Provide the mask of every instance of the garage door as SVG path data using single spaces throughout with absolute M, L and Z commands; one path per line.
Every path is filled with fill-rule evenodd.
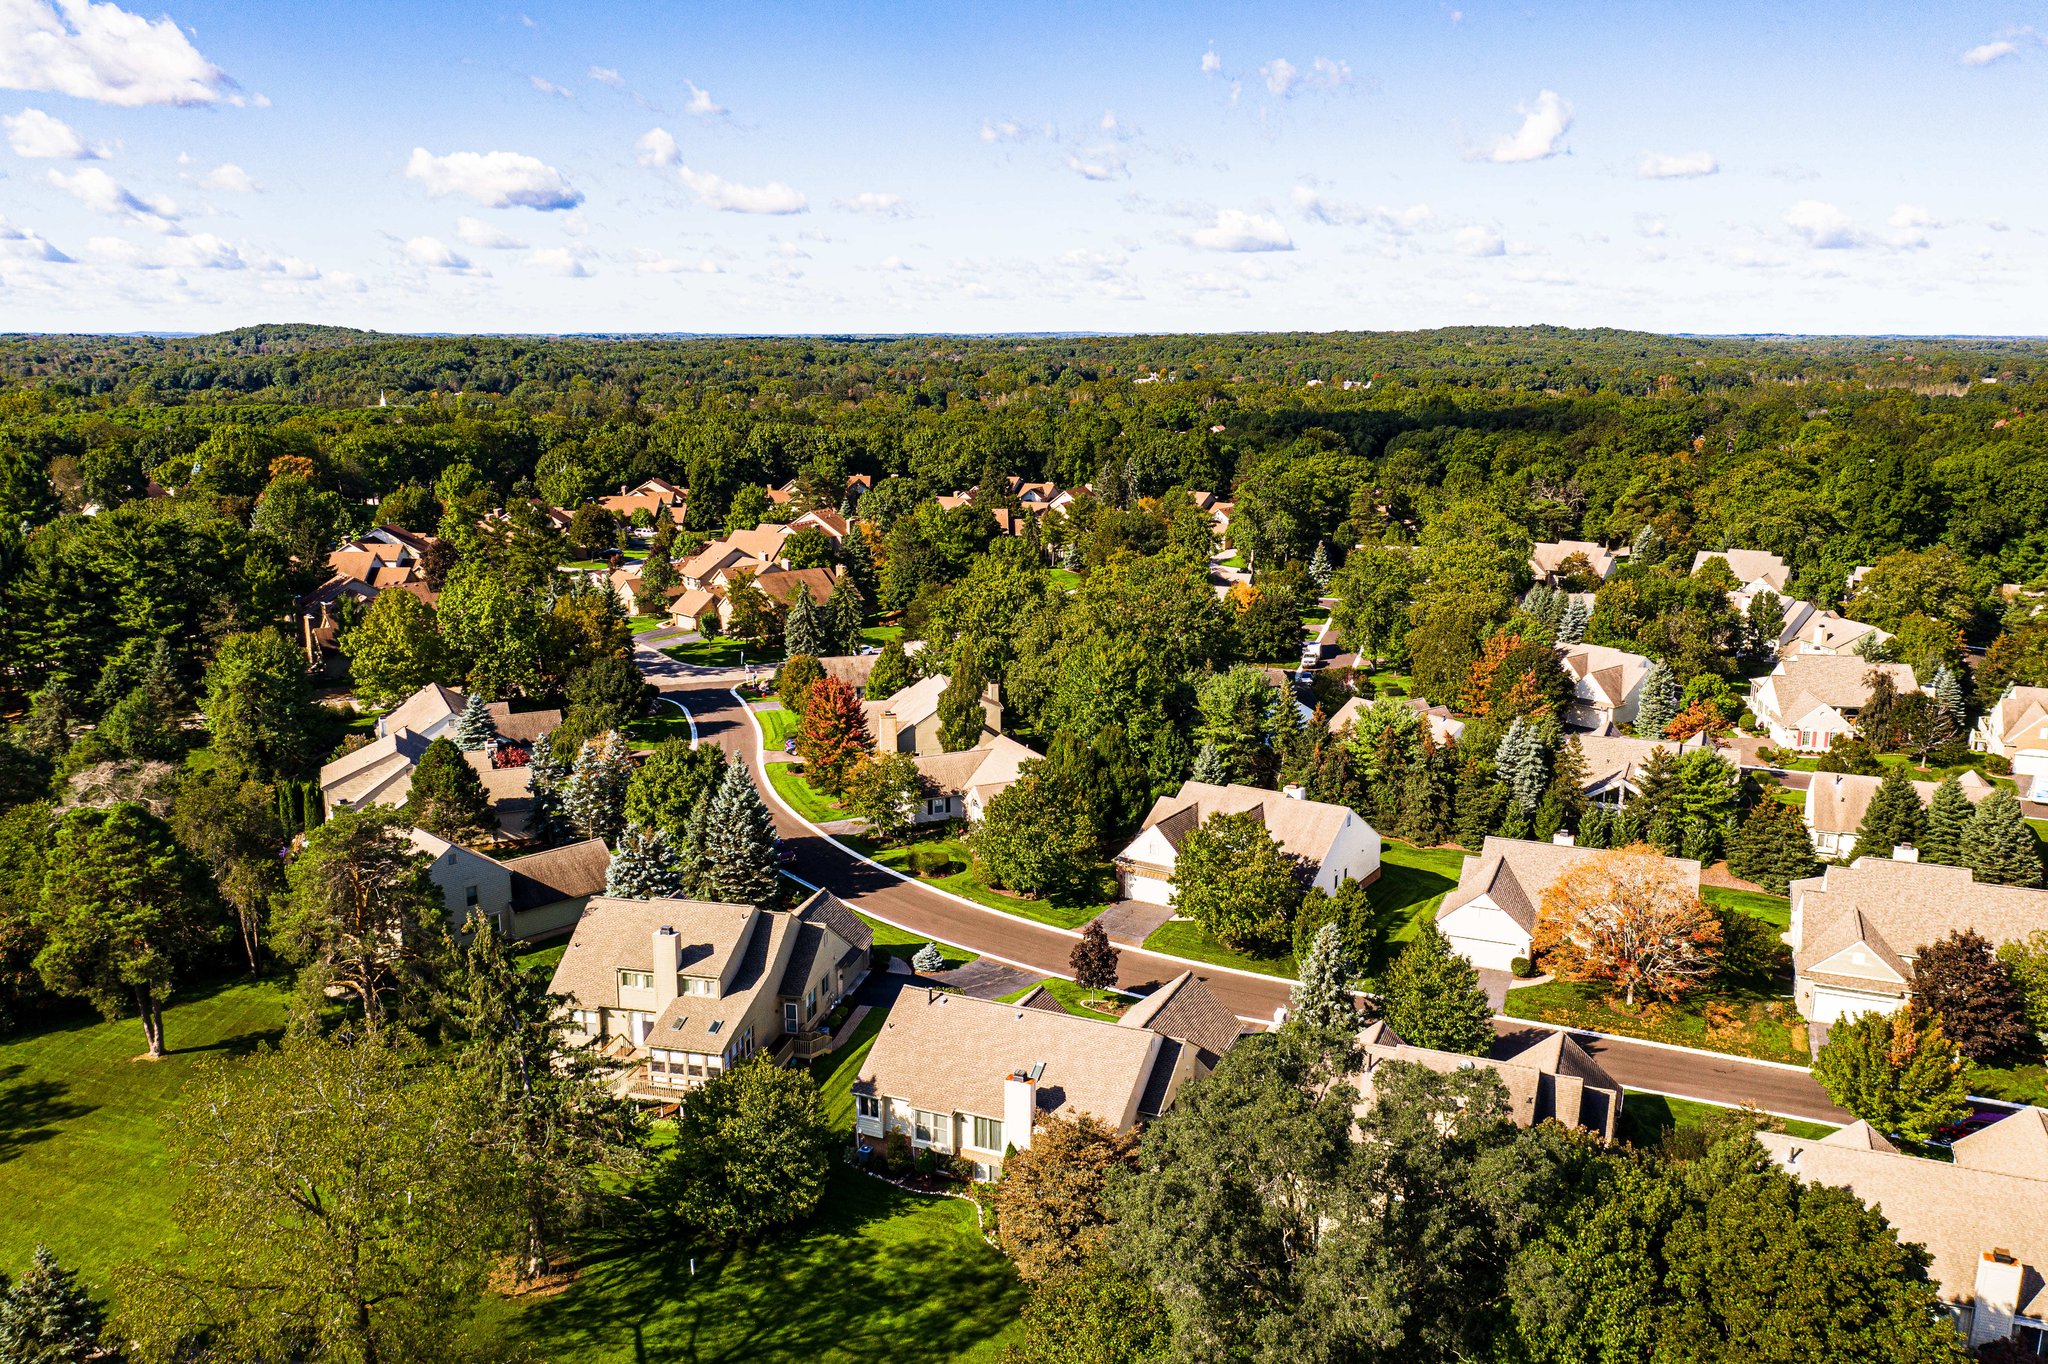
M 1830 1024 L 1854 1018 L 1869 1012 L 1891 1012 L 1897 1007 L 1898 1001 L 1890 998 L 1816 985 L 1813 990 L 1811 1021 Z
M 1171 885 L 1169 881 L 1133 870 L 1126 870 L 1122 878 L 1125 897 L 1132 900 L 1164 906 L 1171 904 Z
M 1449 945 L 1478 969 L 1507 971 L 1511 969 L 1512 960 L 1524 950 L 1517 945 L 1461 936 L 1448 936 Z

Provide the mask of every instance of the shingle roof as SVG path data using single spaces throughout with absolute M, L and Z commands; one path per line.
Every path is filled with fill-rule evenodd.
M 808 927 L 787 914 L 761 912 L 746 921 L 737 944 L 738 960 L 727 989 L 718 996 L 680 994 L 661 1010 L 648 1034 L 648 1048 L 719 1053 L 732 1043 L 736 1029 L 729 1027 L 753 1010 L 763 990 L 781 988 L 782 975 L 770 969 L 789 947 L 785 940 Z M 713 975 L 713 969 L 700 961 L 693 969 L 685 947 L 685 966 L 691 974 Z
M 621 969 L 648 971 L 653 967 L 653 932 L 667 925 L 682 935 L 681 965 L 688 974 L 715 975 L 743 945 L 742 934 L 760 910 L 748 905 L 674 899 L 644 900 L 597 896 L 586 905 L 551 982 L 550 991 L 585 1002 L 585 1007 L 615 1006 L 617 997 L 616 972 Z
M 1560 661 L 1575 682 L 1575 689 L 1582 698 L 1598 704 L 1613 707 L 1622 706 L 1653 664 L 1647 657 L 1606 646 L 1587 644 L 1559 645 Z
M 1435 916 L 1440 920 L 1484 894 L 1525 931 L 1533 932 L 1543 893 L 1568 869 L 1595 858 L 1610 855 L 1609 851 L 1535 841 L 1487 837 L 1478 856 L 1463 861 L 1458 887 L 1446 894 Z M 1693 859 L 1665 858 L 1689 883 L 1696 894 L 1700 881 L 1701 864 Z
M 1537 577 L 1558 572 L 1564 560 L 1575 554 L 1583 555 L 1589 563 L 1595 576 L 1605 578 L 1612 570 L 1616 555 L 1595 542 L 1562 540 L 1555 542 L 1537 542 L 1532 546 L 1530 565 Z
M 1288 853 L 1322 864 L 1347 820 L 1357 817 L 1345 806 L 1288 797 L 1278 792 L 1234 784 L 1226 786 L 1188 780 L 1175 795 L 1156 800 L 1140 829 L 1191 818 L 1197 825 L 1216 813 L 1257 813 L 1270 836 Z M 1172 831 L 1161 830 L 1177 848 L 1179 842 Z
M 2048 928 L 2048 890 L 1975 882 L 1968 868 L 1861 856 L 1848 866 L 1828 866 L 1821 876 L 1792 883 L 1793 904 L 1801 927 L 1800 959 L 1808 958 L 1807 941 L 1821 942 L 1835 922 L 1850 914 L 1861 914 L 1868 927 L 1899 955 L 1913 954 L 1956 929 L 1972 929 L 1996 946 L 2025 938 L 2030 932 Z
M 950 677 L 944 674 L 936 674 L 917 681 L 882 700 L 865 702 L 864 707 L 869 716 L 869 728 L 876 729 L 875 721 L 882 713 L 893 713 L 901 727 L 909 728 L 936 714 L 940 696 L 950 683 Z
M 1675 756 L 1710 746 L 1704 736 L 1680 742 L 1601 734 L 1582 734 L 1574 736 L 1581 748 L 1587 772 L 1584 788 L 1589 793 L 1616 782 L 1633 787 L 1641 769 L 1658 750 L 1668 751 Z M 1732 766 L 1734 760 L 1727 751 L 1717 749 Z
M 1817 833 L 1852 834 L 1859 829 L 1869 805 L 1882 781 L 1881 777 L 1855 774 L 1815 772 L 1810 781 L 1805 806 L 1808 828 Z M 1997 788 L 1973 769 L 1959 777 L 1958 784 L 1973 804 L 1981 801 Z M 1914 781 L 1913 786 L 1923 806 L 1929 805 L 1940 783 L 1932 781 Z
M 2037 729 L 2048 723 L 2048 688 L 2015 685 L 2010 687 L 1995 707 L 1998 731 L 2005 745 L 2014 749 L 2038 751 L 2048 747 L 2048 741 L 2035 734 L 2024 733 L 2030 728 Z
M 1244 1024 L 1189 970 L 1174 978 L 1125 1011 L 1118 1021 L 1124 1027 L 1140 1027 L 1195 1046 L 1209 1066 L 1235 1043 L 1244 1030 Z
M 840 901 L 821 889 L 793 911 L 797 936 L 790 956 L 781 975 L 778 992 L 788 997 L 800 994 L 820 951 L 830 952 L 838 961 L 846 951 L 858 956 L 871 948 L 873 931 Z
M 873 947 L 873 930 L 845 903 L 829 892 L 820 890 L 814 893 L 794 910 L 799 917 L 822 924 L 852 948 L 865 952 Z
M 495 702 L 487 704 L 487 709 L 501 737 L 510 741 L 526 742 L 552 732 L 560 726 L 564 713 L 558 709 L 541 709 L 513 711 L 509 702 Z
M 785 604 L 793 601 L 799 587 L 807 590 L 814 603 L 822 605 L 829 597 L 837 580 L 835 570 L 828 568 L 808 568 L 804 569 L 771 569 L 763 571 L 754 578 L 753 585 L 775 602 Z
M 466 702 L 461 694 L 439 684 L 427 684 L 378 721 L 380 733 L 389 734 L 401 729 L 410 729 L 423 733 L 435 725 L 460 715 Z
M 1744 585 L 1760 580 L 1766 582 L 1774 591 L 1782 593 L 1789 579 L 1789 568 L 1782 558 L 1770 552 L 1739 549 L 1697 552 L 1691 570 L 1696 573 L 1710 558 L 1723 558 L 1738 581 Z
M 612 855 L 602 840 L 593 838 L 559 848 L 507 860 L 504 864 L 511 874 L 512 908 L 522 911 L 571 899 L 601 894 Z
M 1360 1092 L 1359 1113 L 1365 1113 L 1374 1099 L 1373 1071 L 1383 1062 L 1415 1064 L 1441 1074 L 1482 1067 L 1494 1071 L 1505 1087 L 1509 1119 L 1524 1127 L 1552 1118 L 1568 1125 L 1589 1127 L 1604 1136 L 1611 1136 L 1624 1098 L 1622 1089 L 1578 1044 L 1561 1031 L 1549 1032 L 1532 1043 L 1516 1038 L 1500 1038 L 1488 1056 L 1478 1057 L 1408 1044 L 1381 1020 L 1368 1024 L 1358 1036 L 1362 1069 L 1352 1080 Z M 1587 1103 L 1587 1089 L 1606 1096 L 1601 1102 Z
M 1864 677 L 1876 668 L 1890 675 L 1901 696 L 1919 688 L 1911 667 L 1902 663 L 1871 663 L 1854 655 L 1823 655 L 1797 654 L 1779 663 L 1772 673 L 1754 685 L 1759 688 L 1768 683 L 1776 700 L 1776 716 L 1787 722 L 1797 721 L 1822 705 L 1841 711 L 1858 711 L 1869 699 L 1870 691 Z
M 936 792 L 952 796 L 964 795 L 970 789 L 981 790 L 985 797 L 992 790 L 1001 790 L 1016 782 L 1023 764 L 1036 760 L 1041 756 L 1025 745 L 1006 736 L 998 735 L 976 747 L 958 752 L 916 756 L 915 762 L 919 772 Z
M 430 741 L 410 729 L 398 729 L 324 765 L 320 772 L 320 786 L 330 800 L 348 802 L 356 801 L 403 773 L 409 784 L 409 773 L 426 751 Z

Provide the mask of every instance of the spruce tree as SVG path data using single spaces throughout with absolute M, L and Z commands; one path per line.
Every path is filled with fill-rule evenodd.
M 964 639 L 955 651 L 952 675 L 938 699 L 937 710 L 942 748 L 949 753 L 975 748 L 981 741 L 987 722 L 982 700 L 985 682 L 976 652 Z
M 80 1282 L 75 1271 L 63 1269 L 47 1246 L 36 1246 L 30 1266 L 10 1289 L 0 1275 L 0 1360 L 10 1364 L 68 1364 L 102 1357 L 100 1349 L 105 1309 Z
M 850 655 L 858 647 L 865 618 L 865 607 L 860 590 L 848 575 L 842 575 L 832 589 L 822 613 L 826 624 L 827 642 L 835 655 Z
M 1067 572 L 1080 573 L 1086 564 L 1078 543 L 1070 540 L 1061 552 L 1060 567 Z
M 1325 545 L 1322 541 L 1318 541 L 1307 569 L 1308 575 L 1319 595 L 1327 593 L 1332 576 L 1333 570 Z
M 784 623 L 784 644 L 786 653 L 791 656 L 804 655 L 816 657 L 829 652 L 819 613 L 807 587 L 799 584 L 791 601 Z
M 1854 850 L 1856 856 L 1889 857 L 1900 843 L 1917 847 L 1925 834 L 1926 814 L 1916 790 L 1902 767 L 1893 767 L 1887 770 L 1871 800 L 1859 825 Z
M 1631 545 L 1631 566 L 1640 567 L 1656 564 L 1664 557 L 1664 544 L 1662 538 L 1652 525 L 1646 523 L 1636 532 Z
M 910 685 L 915 679 L 901 639 L 891 639 L 884 645 L 870 673 L 865 692 L 867 699 L 883 700 Z
M 1961 851 L 1963 864 L 1970 867 L 1977 881 L 2006 885 L 2039 886 L 2043 869 L 2033 831 L 2024 818 L 2012 789 L 2002 787 L 1979 803 L 1964 833 Z
M 1416 936 L 1394 959 L 1380 983 L 1383 1019 L 1401 1039 L 1413 1045 L 1483 1056 L 1496 1038 L 1491 1022 L 1492 1009 L 1472 965 L 1455 952 L 1433 920 L 1424 919 Z
M 1433 753 L 1411 767 L 1406 777 L 1401 795 L 1402 826 L 1405 836 L 1422 847 L 1435 847 L 1448 842 L 1452 836 L 1452 778 L 1443 759 Z
M 1558 749 L 1535 821 L 1535 835 L 1545 841 L 1559 831 L 1577 829 L 1586 809 L 1585 790 L 1588 769 L 1582 746 L 1577 736 L 1572 736 Z
M 624 825 L 624 804 L 633 768 L 630 750 L 621 734 L 616 729 L 584 742 L 562 794 L 563 812 L 583 838 L 600 838 L 610 845 L 619 837 Z
M 1976 810 L 1956 778 L 1946 778 L 1936 789 L 1928 806 L 1924 831 L 1918 847 L 1921 861 L 1949 865 L 1963 865 L 1963 839 Z
M 1524 817 L 1532 817 L 1542 798 L 1547 780 L 1546 755 L 1538 729 L 1517 716 L 1500 743 L 1495 755 L 1496 772 L 1511 794 L 1514 809 Z
M 1214 742 L 1205 742 L 1197 753 L 1190 776 L 1190 780 L 1215 785 L 1229 785 L 1233 779 L 1230 765 Z
M 1813 875 L 1820 868 L 1802 815 L 1798 808 L 1779 800 L 1765 798 L 1758 801 L 1731 842 L 1727 853 L 1728 869 L 1735 876 L 1754 883 L 1773 895 L 1787 895 L 1790 881 Z
M 1678 769 L 1678 761 L 1670 749 L 1660 747 L 1652 752 L 1639 770 L 1636 795 L 1623 810 L 1613 835 L 1613 846 L 1624 846 L 1643 838 L 1664 848 L 1676 848 L 1680 839 L 1678 824 L 1682 816 L 1683 781 Z M 1624 839 L 1622 830 L 1624 825 L 1628 836 Z
M 942 953 L 934 942 L 928 942 L 915 951 L 910 963 L 916 972 L 923 974 L 932 974 L 945 969 L 945 961 Z
M 1590 848 L 1605 848 L 1611 845 L 1611 823 L 1612 811 L 1606 805 L 1594 804 L 1587 807 L 1580 819 L 1576 841 L 1578 846 Z
M 693 898 L 706 898 L 703 887 L 709 864 L 706 848 L 709 836 L 710 811 L 716 792 L 716 783 L 699 792 L 685 823 L 681 839 L 671 840 L 671 851 L 674 856 L 680 895 Z
M 1336 922 L 1326 922 L 1317 930 L 1309 951 L 1299 964 L 1300 976 L 1290 995 L 1290 1020 L 1317 1031 L 1351 1031 L 1356 1027 L 1357 1013 L 1348 985 L 1350 967 L 1340 927 Z
M 470 693 L 453 729 L 452 739 L 455 745 L 464 752 L 474 752 L 484 749 L 491 741 L 499 738 L 500 734 L 481 690 L 475 690 Z
M 1634 725 L 1636 736 L 1642 738 L 1662 738 L 1669 723 L 1683 708 L 1682 693 L 1674 671 L 1667 663 L 1659 661 L 1651 665 L 1641 685 L 1638 711 Z
M 1590 620 L 1590 613 L 1583 598 L 1572 596 L 1560 616 L 1555 635 L 1556 642 L 1563 644 L 1576 644 L 1582 642 Z
M 1931 687 L 1936 706 L 1950 719 L 1956 734 L 1960 735 L 1967 727 L 1967 715 L 1964 693 L 1960 682 L 1955 673 L 1944 663 L 1937 668 Z
M 646 899 L 674 897 L 683 894 L 682 874 L 673 848 L 662 831 L 631 823 L 621 836 L 607 871 L 605 894 L 609 896 Z
M 529 762 L 531 797 L 530 832 L 537 838 L 547 839 L 556 836 L 565 821 L 562 802 L 563 790 L 569 775 L 568 767 L 554 755 L 552 735 L 544 733 L 536 737 L 531 745 Z
M 450 841 L 461 841 L 493 829 L 497 823 L 490 799 L 473 767 L 455 743 L 439 737 L 430 743 L 412 775 L 405 812 L 412 825 Z
M 859 591 L 864 602 L 876 601 L 879 583 L 874 557 L 865 532 L 859 524 L 849 520 L 848 530 L 840 546 L 840 553 L 848 578 Z
M 729 764 L 708 810 L 703 850 L 705 865 L 701 893 L 709 899 L 732 903 L 770 904 L 777 895 L 776 840 L 772 817 L 755 787 L 746 761 L 737 759 Z

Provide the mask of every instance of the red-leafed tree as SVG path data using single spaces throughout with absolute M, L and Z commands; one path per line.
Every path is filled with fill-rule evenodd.
M 847 775 L 860 758 L 873 752 L 876 745 L 867 728 L 860 697 L 848 684 L 827 674 L 812 684 L 805 699 L 803 719 L 796 736 L 797 752 L 806 765 L 806 776 L 816 787 L 835 795 L 842 793 Z
M 1674 1000 L 1711 978 L 1719 962 L 1722 929 L 1717 916 L 1703 904 L 1672 861 L 1643 845 L 1587 859 L 1566 871 L 1544 892 L 1532 946 L 1545 968 L 1567 978 L 1607 982 L 1632 1006 L 1639 993 Z

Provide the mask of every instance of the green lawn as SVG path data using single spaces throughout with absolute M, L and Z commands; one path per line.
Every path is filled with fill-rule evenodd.
M 872 930 L 874 947 L 889 955 L 909 961 L 928 940 L 863 915 L 856 914 Z M 978 959 L 978 954 L 944 943 L 937 943 L 938 947 L 948 969 L 969 963 Z
M 835 1052 L 810 1062 L 809 1069 L 820 1090 L 827 1116 L 832 1125 L 850 1134 L 854 1118 L 851 1088 L 861 1065 L 887 1017 L 887 1010 L 871 1009 L 848 1042 Z
M 629 630 L 636 635 L 658 629 L 667 624 L 666 616 L 633 615 L 628 620 Z
M 786 740 L 793 736 L 801 721 L 801 717 L 794 712 L 782 708 L 778 705 L 772 709 L 754 708 L 752 713 L 762 730 L 764 747 L 772 752 L 782 751 Z
M 842 835 L 839 840 L 888 868 L 993 909 L 1062 928 L 1075 929 L 1090 921 L 1107 907 L 1106 902 L 1063 903 L 1044 899 L 1029 899 L 993 889 L 974 866 L 967 844 L 960 836 L 927 837 L 901 846 L 887 846 L 858 835 Z
M 1719 1105 L 1626 1089 L 1617 1137 L 1643 1149 L 1656 1146 L 1667 1132 L 1675 1129 L 1696 1127 L 1716 1114 L 1732 1111 Z M 1837 1129 L 1829 1125 L 1794 1119 L 1771 1118 L 1772 1130 L 1781 1130 L 1797 1137 L 1820 1139 Z
M 242 1052 L 282 1034 L 289 992 L 275 983 L 234 984 L 177 1000 L 165 1012 L 165 1030 L 172 1055 L 160 1062 L 135 1061 L 144 1048 L 140 1023 L 130 1018 L 112 1023 L 83 1023 L 17 1035 L 0 1043 L 0 1271 L 19 1274 L 37 1242 L 49 1244 L 66 1264 L 82 1269 L 103 1291 L 118 1264 L 150 1253 L 167 1232 L 166 1212 L 177 1188 L 160 1140 L 159 1117 L 179 1097 L 200 1058 Z
M 2048 1107 L 2048 1067 L 2039 1064 L 2000 1067 L 1974 1066 L 1969 1081 L 1969 1093 L 2019 1103 Z
M 1788 1000 L 1759 990 L 1725 990 L 1693 996 L 1676 1006 L 1658 1003 L 1640 1004 L 1632 1011 L 1608 996 L 1605 985 L 1557 980 L 1543 984 L 1511 989 L 1503 1011 L 1510 1016 L 1682 1046 L 1804 1066 L 1810 1062 L 1806 1027 Z
M 567 948 L 568 942 L 567 938 L 547 945 L 522 947 L 515 950 L 515 959 L 520 968 L 524 970 L 552 976 Z
M 779 661 L 779 653 L 764 650 L 745 641 L 722 636 L 714 639 L 691 641 L 663 647 L 660 652 L 678 661 L 696 666 L 712 668 L 733 668 L 750 661 L 758 665 Z
M 685 711 L 664 705 L 657 714 L 631 723 L 627 727 L 625 733 L 629 740 L 639 746 L 653 746 L 673 737 L 687 741 L 692 737 L 691 722 Z
M 1701 897 L 1707 904 L 1720 908 L 1739 911 L 1769 923 L 1781 930 L 1789 928 L 1789 899 L 1757 892 L 1747 892 L 1726 888 L 1709 886 L 1702 888 Z
M 1111 992 L 1089 990 L 1071 981 L 1055 977 L 1051 977 L 999 998 L 999 1002 L 1014 1003 L 1041 986 L 1071 1015 L 1107 1021 L 1120 1014 L 1126 1001 Z M 1089 1000 L 1117 1002 L 1114 1012 L 1089 1006 Z
M 775 792 L 803 818 L 815 824 L 832 821 L 844 817 L 844 812 L 835 808 L 828 796 L 810 785 L 800 773 L 801 764 L 790 762 L 768 762 L 763 765 Z
M 1071 592 L 1077 589 L 1082 581 L 1080 575 L 1070 570 L 1055 568 L 1048 571 L 1048 577 L 1053 587 L 1064 592 Z
M 1166 922 L 1147 937 L 1142 946 L 1149 950 L 1222 966 L 1290 978 L 1296 975 L 1298 968 L 1291 951 L 1279 957 L 1263 958 L 1232 950 L 1209 938 L 1192 921 L 1177 919 Z
M 890 642 L 903 639 L 906 632 L 903 625 L 877 625 L 863 628 L 860 637 L 863 642 L 880 648 Z

